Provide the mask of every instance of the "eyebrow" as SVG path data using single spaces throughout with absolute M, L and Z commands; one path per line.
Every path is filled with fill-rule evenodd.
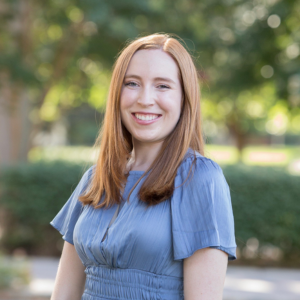
M 176 84 L 175 81 L 172 80 L 172 79 L 165 77 L 155 77 L 154 80 L 157 81 L 161 80 L 164 81 L 169 82 L 175 84 Z M 123 78 L 127 79 L 125 78 L 136 78 L 141 80 L 141 77 L 137 75 L 127 75 Z

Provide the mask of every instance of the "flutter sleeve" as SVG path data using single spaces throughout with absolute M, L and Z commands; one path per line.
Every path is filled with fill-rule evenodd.
M 82 202 L 79 201 L 79 197 L 86 189 L 88 185 L 91 174 L 92 176 L 93 166 L 85 172 L 77 186 L 72 194 L 65 204 L 55 217 L 50 223 L 53 227 L 59 231 L 63 239 L 68 242 L 74 245 L 73 238 L 73 234 L 74 228 L 83 208 Z
M 179 168 L 175 181 L 175 189 L 171 201 L 172 229 L 174 259 L 178 260 L 186 258 L 192 255 L 196 250 L 209 247 L 220 249 L 228 254 L 228 260 L 232 260 L 236 259 L 236 246 L 234 230 L 234 221 L 230 193 L 228 185 L 221 169 L 218 164 L 211 160 L 202 156 L 197 156 L 196 162 L 193 166 L 190 176 L 182 186 L 181 185 L 187 177 L 193 158 L 189 158 L 184 161 Z

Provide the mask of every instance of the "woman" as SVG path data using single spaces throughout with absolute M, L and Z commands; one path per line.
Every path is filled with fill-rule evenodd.
M 101 145 L 97 163 L 86 172 L 70 198 L 51 223 L 62 235 L 65 240 L 53 294 L 51 300 L 70 299 L 74 300 L 123 299 L 216 300 L 221 299 L 228 260 L 235 259 L 236 248 L 233 217 L 229 189 L 221 169 L 215 162 L 203 156 L 203 140 L 200 121 L 200 96 L 196 70 L 190 55 L 178 41 L 166 34 L 155 34 L 134 40 L 121 53 L 114 66 L 104 123 L 96 145 Z

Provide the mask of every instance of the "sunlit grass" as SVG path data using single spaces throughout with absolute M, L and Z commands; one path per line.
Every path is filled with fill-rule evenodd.
M 221 164 L 234 164 L 238 162 L 239 158 L 239 153 L 237 149 L 237 148 L 230 146 L 229 146 L 207 145 L 205 149 L 205 156 Z
M 300 157 L 300 152 L 299 147 L 267 147 L 260 146 L 256 147 L 246 147 L 242 153 L 242 160 L 245 164 L 250 165 L 273 166 L 287 166 L 293 160 Z
M 28 159 L 30 162 L 45 161 L 63 160 L 66 161 L 80 163 L 91 162 L 95 162 L 96 160 L 97 151 L 91 147 L 81 146 L 56 146 L 51 147 L 36 147 L 30 150 L 28 155 Z
M 255 146 L 250 146 L 245 148 L 240 155 L 236 147 L 232 146 L 212 145 L 207 145 L 205 149 L 205 156 L 223 165 L 232 165 L 241 162 L 247 165 L 258 166 L 277 166 L 286 167 L 289 169 L 300 159 L 300 152 L 299 147 L 277 147 Z M 62 160 L 71 162 L 84 163 L 96 163 L 97 151 L 91 147 L 81 146 L 61 146 L 59 147 L 37 147 L 30 150 L 28 158 L 30 162 Z M 293 171 L 295 168 L 292 167 Z M 239 157 L 241 158 L 239 162 Z M 296 171 L 297 174 L 298 167 Z

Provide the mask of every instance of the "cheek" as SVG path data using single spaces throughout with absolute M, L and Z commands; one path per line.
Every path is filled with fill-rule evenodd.
M 161 97 L 160 101 L 160 105 L 163 110 L 167 113 L 174 117 L 175 115 L 179 117 L 181 110 L 181 104 L 182 106 L 181 99 L 181 95 L 180 95 L 177 93 L 174 93 L 170 94 L 166 97 Z
M 130 99 L 126 93 L 127 92 L 121 92 L 120 101 L 120 108 L 122 120 L 123 120 L 124 117 L 127 109 L 130 108 Z
M 121 120 L 124 126 L 129 130 L 131 119 L 130 111 L 131 111 L 135 101 L 134 91 L 133 91 L 129 89 L 124 89 L 121 91 L 120 100 L 120 108 Z
M 127 100 L 123 92 L 121 92 L 120 101 L 120 108 L 121 118 L 124 123 L 124 121 L 125 111 L 128 106 Z
M 120 104 L 122 109 L 123 108 L 127 108 L 131 106 L 135 101 L 136 96 L 136 92 L 132 90 L 128 89 L 123 89 L 121 93 Z

